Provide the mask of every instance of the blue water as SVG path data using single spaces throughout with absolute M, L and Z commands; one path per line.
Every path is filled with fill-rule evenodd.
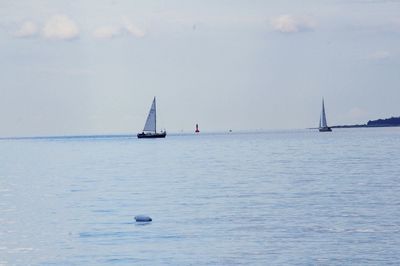
M 400 260 L 400 128 L 381 129 L 339 129 L 331 133 L 319 133 L 311 130 L 232 134 L 171 135 L 164 139 L 140 140 L 129 136 L 74 138 L 0 139 L 0 265 L 311 265 L 369 265 L 398 264 Z M 136 224 L 133 217 L 139 214 L 150 215 L 154 221 L 148 224 Z

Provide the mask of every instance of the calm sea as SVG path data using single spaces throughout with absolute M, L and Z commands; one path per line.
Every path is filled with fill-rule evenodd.
M 183 135 L 170 135 L 165 139 L 139 140 L 134 137 L 55 138 L 0 140 L 0 265 L 331 265 L 369 265 L 398 264 L 400 260 L 400 128 L 379 129 L 338 129 L 331 133 L 320 133 L 310 130 L 250 133 Z M 154 221 L 148 224 L 136 224 L 133 217 L 139 214 L 150 215 Z

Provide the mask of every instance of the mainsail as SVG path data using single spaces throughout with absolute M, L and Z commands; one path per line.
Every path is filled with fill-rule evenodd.
M 327 124 L 326 115 L 325 113 L 324 100 L 322 100 L 322 110 L 320 120 L 319 126 L 320 128 L 324 128 L 328 127 Z
M 143 132 L 144 131 L 150 131 L 156 133 L 156 101 L 155 97 L 154 98 L 149 112 L 144 128 Z

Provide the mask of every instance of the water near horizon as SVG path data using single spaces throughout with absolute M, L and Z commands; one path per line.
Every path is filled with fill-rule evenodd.
M 377 129 L 337 129 L 332 133 L 321 133 L 311 130 L 233 134 L 170 135 L 165 139 L 139 140 L 134 137 L 80 138 L 55 138 L 0 140 L 0 265 L 294 265 L 333 265 L 366 264 L 370 265 L 399 264 L 400 258 L 400 128 Z M 133 217 L 139 214 L 151 215 L 153 222 L 148 224 L 136 224 Z

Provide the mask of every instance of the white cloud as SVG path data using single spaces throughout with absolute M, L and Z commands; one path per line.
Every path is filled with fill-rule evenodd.
M 38 34 L 38 26 L 32 21 L 25 21 L 20 27 L 14 34 L 15 37 L 24 38 L 32 37 Z
M 369 59 L 378 61 L 380 60 L 384 60 L 389 58 L 390 56 L 391 58 L 391 53 L 387 51 L 381 50 L 379 51 L 375 51 L 375 52 L 370 54 L 368 57 Z
M 291 15 L 285 14 L 287 15 L 282 15 L 278 17 L 276 17 L 271 20 L 271 24 L 274 30 L 277 31 L 284 33 L 294 33 L 303 31 L 307 31 L 314 30 L 316 27 L 316 22 L 312 19 L 308 17 L 298 17 Z
M 93 35 L 95 38 L 102 39 L 110 39 L 118 36 L 121 34 L 121 30 L 119 27 L 109 26 L 104 26 L 98 28 L 93 31 Z
M 145 36 L 145 31 L 141 29 L 131 22 L 127 17 L 123 17 L 122 19 L 123 21 L 124 29 L 130 34 L 138 38 L 141 38 Z
M 116 26 L 106 26 L 100 27 L 95 29 L 92 34 L 94 38 L 101 39 L 110 39 L 124 35 L 131 35 L 137 38 L 141 38 L 145 36 L 146 32 L 142 29 L 137 26 L 133 23 L 126 17 L 122 17 L 122 22 L 120 25 Z
M 64 15 L 56 15 L 52 17 L 46 22 L 42 32 L 43 36 L 48 39 L 71 40 L 77 38 L 79 35 L 79 30 L 76 24 L 73 20 L 68 17 Z

